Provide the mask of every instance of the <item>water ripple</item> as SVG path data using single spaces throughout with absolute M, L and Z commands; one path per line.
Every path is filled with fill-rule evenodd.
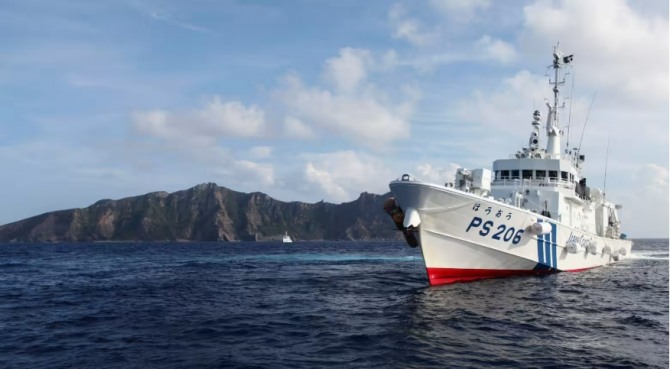
M 505 367 L 522 368 L 668 368 L 668 240 L 637 241 L 632 258 L 616 266 L 579 273 L 565 273 L 548 276 L 499 279 L 456 285 L 428 287 L 420 252 L 398 243 L 311 243 L 290 245 L 254 243 L 224 244 L 92 244 L 0 245 L 0 322 L 4 338 L 0 339 L 0 368 L 91 368 L 144 368 L 425 368 L 448 367 L 479 368 Z

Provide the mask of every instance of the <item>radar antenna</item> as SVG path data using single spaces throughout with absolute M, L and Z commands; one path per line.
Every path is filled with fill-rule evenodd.
M 608 160 L 609 148 L 610 140 L 610 136 L 608 135 L 607 147 L 606 152 L 606 157 L 605 170 L 604 177 L 603 194 L 603 198 L 607 197 L 606 196 L 606 186 L 607 176 Z
M 597 89 L 594 93 L 591 103 L 587 112 L 587 113 L 584 125 L 581 136 L 580 141 L 577 152 L 578 155 L 581 150 L 581 147 L 584 135 L 585 130 L 587 125 L 589 116 L 590 116 L 590 112 L 597 95 Z
M 565 83 L 565 74 L 561 74 L 561 70 L 571 63 L 573 59 L 573 55 L 569 55 L 565 56 L 559 49 L 558 44 L 554 47 L 553 56 L 553 63 L 547 68 L 553 68 L 554 72 L 554 77 L 553 82 L 550 78 L 549 82 L 553 87 L 553 104 L 547 103 L 548 113 L 546 127 L 547 145 L 546 152 L 549 158 L 560 158 L 560 137 L 563 133 L 559 127 L 558 110 L 564 108 L 564 104 L 559 107 L 559 87 Z
M 572 79 L 571 83 L 571 87 L 569 100 L 570 100 L 568 116 L 568 124 L 566 128 L 567 132 L 566 145 L 566 150 L 569 150 L 570 131 L 571 121 L 572 102 L 574 87 L 574 83 L 575 77 L 574 79 L 574 74 L 571 73 L 571 79 Z

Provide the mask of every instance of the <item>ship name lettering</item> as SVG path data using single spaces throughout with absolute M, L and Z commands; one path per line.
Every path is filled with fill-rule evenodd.
M 597 246 L 597 243 L 592 240 L 594 239 L 588 238 L 587 239 L 584 235 L 578 236 L 571 233 L 567 240 L 566 244 L 575 243 L 577 243 L 582 246 L 587 247 L 591 245 Z
M 478 217 L 473 217 L 466 230 L 468 233 L 472 228 L 480 230 L 476 233 L 480 236 L 485 237 L 490 235 L 492 229 L 496 229 L 490 238 L 500 241 L 507 242 L 512 241 L 512 244 L 517 244 L 521 241 L 521 236 L 524 232 L 524 229 L 516 229 L 505 224 L 498 224 L 496 228 L 494 221 L 490 220 L 485 221 L 484 223 L 482 218 Z

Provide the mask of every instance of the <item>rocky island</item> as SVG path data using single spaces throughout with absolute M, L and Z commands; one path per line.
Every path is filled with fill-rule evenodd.
M 401 235 L 394 228 L 388 217 L 382 210 L 383 202 L 389 195 L 377 195 L 364 192 L 355 201 L 339 204 L 325 203 L 281 202 L 261 192 L 247 193 L 237 192 L 211 183 L 172 193 L 158 192 L 115 200 L 101 200 L 88 207 L 50 212 L 8 224 L 0 226 L 0 242 L 82 242 L 105 241 L 262 241 L 281 240 L 283 233 L 288 232 L 294 240 L 401 240 Z

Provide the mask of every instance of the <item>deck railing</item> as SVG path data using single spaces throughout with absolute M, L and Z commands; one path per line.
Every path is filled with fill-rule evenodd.
M 492 186 L 507 186 L 522 187 L 526 186 L 555 187 L 574 188 L 575 184 L 576 183 L 554 177 L 548 177 L 541 179 L 497 179 L 492 181 Z

